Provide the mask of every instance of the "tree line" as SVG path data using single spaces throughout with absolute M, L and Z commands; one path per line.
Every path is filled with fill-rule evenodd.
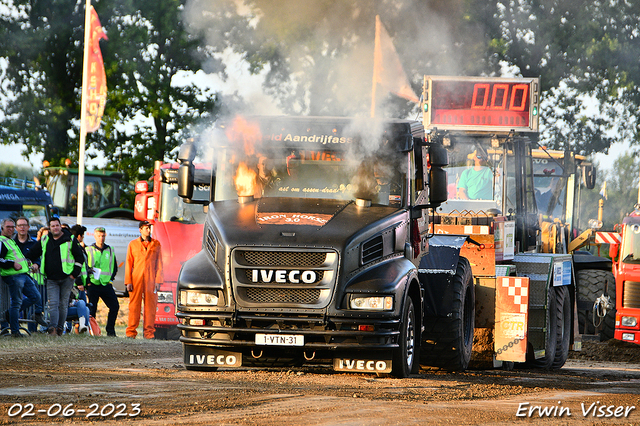
M 88 152 L 105 156 L 108 169 L 123 171 L 130 180 L 149 176 L 155 159 L 174 160 L 174 148 L 225 113 L 255 111 L 257 106 L 233 93 L 213 91 L 182 77 L 201 71 L 225 79 L 240 66 L 264 78 L 262 91 L 273 99 L 281 113 L 320 115 L 365 115 L 369 113 L 375 16 L 379 15 L 392 39 L 414 90 L 420 94 L 423 74 L 540 77 L 542 86 L 541 143 L 552 149 L 569 149 L 584 155 L 607 151 L 613 142 L 627 142 L 635 152 L 639 138 L 640 76 L 640 9 L 631 1 L 524 0 L 487 2 L 479 0 L 386 0 L 375 2 L 368 0 L 277 0 L 166 0 L 158 3 L 147 0 L 94 0 L 94 5 L 109 40 L 101 42 L 109 92 L 101 129 L 87 136 Z M 0 0 L 0 86 L 0 143 L 26 145 L 26 155 L 39 152 L 54 166 L 69 158 L 77 163 L 78 151 L 84 15 L 84 0 Z M 395 117 L 415 117 L 420 109 L 413 103 L 389 95 L 384 101 L 385 114 Z M 632 188 L 631 175 L 618 173 L 609 179 L 609 196 L 615 198 L 614 187 Z M 241 64 L 225 63 L 230 53 L 241 59 Z M 620 158 L 615 167 L 625 167 L 630 159 Z

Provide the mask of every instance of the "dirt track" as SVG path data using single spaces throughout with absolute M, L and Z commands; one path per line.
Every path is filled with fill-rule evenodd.
M 110 423 L 134 421 L 138 424 L 165 424 L 169 422 L 200 425 L 221 424 L 279 425 L 394 424 L 516 424 L 542 421 L 537 408 L 528 419 L 529 410 L 536 405 L 558 413 L 564 406 L 563 417 L 543 415 L 545 424 L 640 424 L 640 348 L 592 344 L 558 372 L 518 370 L 469 371 L 458 375 L 430 369 L 406 380 L 368 375 L 338 374 L 322 367 L 276 370 L 243 369 L 210 373 L 187 371 L 182 367 L 180 343 L 173 341 L 150 341 L 100 337 L 64 336 L 58 339 L 41 335 L 26 339 L 3 339 L 0 343 L 0 424 L 21 424 L 69 422 L 84 424 L 91 420 Z M 581 404 L 587 408 L 597 401 L 597 405 L 623 406 L 620 418 L 583 416 Z M 603 361 L 612 356 L 633 360 L 634 364 Z M 76 411 L 68 418 L 52 415 L 64 408 Z M 34 415 L 21 417 L 26 412 Z

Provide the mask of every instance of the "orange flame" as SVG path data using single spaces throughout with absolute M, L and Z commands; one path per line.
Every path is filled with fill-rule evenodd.
M 262 135 L 259 127 L 257 124 L 248 122 L 244 117 L 237 116 L 233 121 L 231 126 L 226 131 L 227 138 L 234 143 L 243 143 L 244 153 L 247 156 L 251 156 L 255 155 L 255 150 L 256 144 L 262 140 Z
M 256 146 L 262 142 L 262 135 L 259 126 L 255 123 L 251 123 L 241 116 L 237 116 L 233 120 L 231 124 L 225 131 L 228 140 L 237 146 L 238 160 L 245 159 L 239 163 L 234 179 L 234 181 L 238 195 L 242 197 L 253 196 L 257 185 L 257 172 L 247 166 L 247 162 L 251 163 L 256 154 Z M 232 163 L 235 163 L 235 154 Z
M 257 175 L 256 172 L 248 167 L 245 162 L 241 162 L 238 167 L 234 179 L 235 184 L 238 195 L 242 197 L 247 196 L 253 196 L 256 186 L 256 179 Z

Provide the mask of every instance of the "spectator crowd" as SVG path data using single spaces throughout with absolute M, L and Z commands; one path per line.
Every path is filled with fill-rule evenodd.
M 115 327 L 120 306 L 112 283 L 119 269 L 114 249 L 106 243 L 107 231 L 101 225 L 94 229 L 95 243 L 86 248 L 83 237 L 88 228 L 81 225 L 69 226 L 61 222 L 59 216 L 53 216 L 48 222 L 48 226 L 39 228 L 36 239 L 29 234 L 29 221 L 26 217 L 6 218 L 1 221 L 0 244 L 0 275 L 8 290 L 0 293 L 0 298 L 8 294 L 8 300 L 1 304 L 9 308 L 0 313 L 1 332 L 18 338 L 27 336 L 21 323 L 27 322 L 32 331 L 38 330 L 51 336 L 61 336 L 69 332 L 102 334 L 95 319 L 98 305 L 101 299 L 108 310 L 105 332 L 109 336 L 117 337 Z M 159 243 L 150 236 L 150 222 L 144 221 L 139 224 L 141 235 L 129 244 L 125 268 L 125 283 L 131 299 L 126 337 L 135 338 L 144 299 L 144 338 L 154 338 L 154 322 L 158 287 L 162 281 L 162 262 Z M 27 309 L 33 306 L 32 318 L 26 318 Z

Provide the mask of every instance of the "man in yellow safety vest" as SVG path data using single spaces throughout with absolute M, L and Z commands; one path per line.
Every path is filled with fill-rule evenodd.
M 49 220 L 49 234 L 42 238 L 39 244 L 34 245 L 25 256 L 32 261 L 41 257 L 41 269 L 46 277 L 46 285 L 48 301 L 48 310 L 50 318 L 49 335 L 63 335 L 64 325 L 66 320 L 70 294 L 76 277 L 81 273 L 81 269 L 84 262 L 84 257 L 77 240 L 68 233 L 63 232 L 59 217 L 54 217 Z
M 101 298 L 109 310 L 107 318 L 106 328 L 107 336 L 117 337 L 115 330 L 115 325 L 119 309 L 119 304 L 117 296 L 113 288 L 112 283 L 117 273 L 118 269 L 114 249 L 105 243 L 106 235 L 106 231 L 104 227 L 96 227 L 94 233 L 95 243 L 86 249 L 88 257 L 88 266 L 91 271 L 87 281 L 88 285 L 87 289 L 91 315 L 95 317 L 98 303 Z
M 9 288 L 10 299 L 11 299 L 8 318 L 12 336 L 15 337 L 23 337 L 19 330 L 19 313 L 21 309 L 25 309 L 32 305 L 35 305 L 35 321 L 44 326 L 48 326 L 44 318 L 41 296 L 36 287 L 36 284 L 28 274 L 30 269 L 29 263 L 16 243 L 12 238 L 15 230 L 15 223 L 11 218 L 7 218 L 2 221 L 0 237 L 0 275 Z M 23 293 L 27 297 L 23 303 Z

